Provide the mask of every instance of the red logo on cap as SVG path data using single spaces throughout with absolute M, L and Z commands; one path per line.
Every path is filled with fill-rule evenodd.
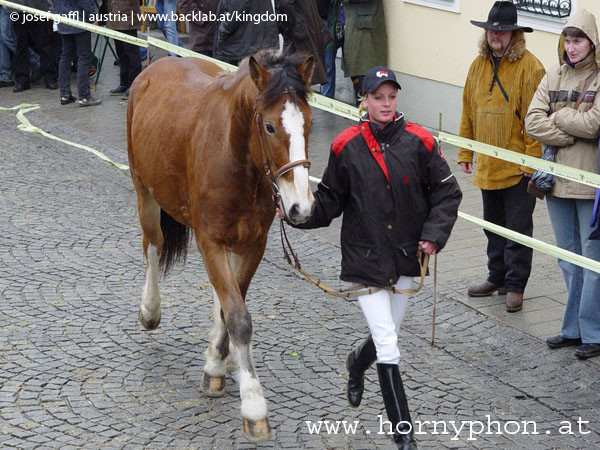
M 380 78 L 383 77 L 388 77 L 389 75 L 387 71 L 381 71 L 381 70 L 376 72 L 376 76 Z

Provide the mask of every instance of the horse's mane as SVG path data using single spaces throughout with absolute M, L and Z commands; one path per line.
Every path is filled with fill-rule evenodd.
M 312 92 L 310 86 L 304 82 L 299 73 L 298 69 L 308 56 L 306 53 L 290 53 L 286 52 L 280 53 L 276 50 L 264 50 L 254 55 L 255 58 L 263 67 L 271 72 L 271 77 L 265 91 L 259 94 L 259 99 L 265 108 L 275 103 L 287 90 L 294 101 L 298 98 L 307 103 L 307 95 Z M 249 74 L 249 56 L 241 62 L 237 72 L 233 73 L 225 73 L 219 76 L 215 81 L 215 87 L 219 87 L 225 90 L 229 90 L 243 81 Z

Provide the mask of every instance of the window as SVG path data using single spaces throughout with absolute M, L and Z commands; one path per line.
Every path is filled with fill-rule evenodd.
M 558 34 L 562 31 L 571 14 L 577 10 L 577 0 L 511 0 L 515 5 L 518 11 L 519 17 L 519 24 L 525 26 L 529 26 L 535 29 L 552 32 Z
M 410 3 L 442 10 L 459 13 L 459 0 L 404 0 L 405 3 Z
M 565 18 L 570 16 L 571 12 L 571 0 L 512 0 L 518 10 L 532 13 L 555 18 Z

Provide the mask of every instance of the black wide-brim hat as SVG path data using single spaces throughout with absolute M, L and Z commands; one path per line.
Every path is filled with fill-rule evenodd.
M 474 25 L 485 29 L 497 31 L 503 31 L 522 30 L 525 32 L 533 32 L 533 29 L 529 27 L 519 26 L 517 23 L 517 11 L 515 5 L 509 1 L 496 1 L 490 10 L 487 22 L 483 22 L 471 20 L 470 22 Z

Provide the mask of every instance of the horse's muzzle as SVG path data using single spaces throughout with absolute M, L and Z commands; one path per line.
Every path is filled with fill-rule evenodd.
M 310 209 L 302 211 L 299 203 L 294 203 L 289 209 L 286 215 L 290 223 L 296 225 L 301 224 L 307 221 L 311 215 L 314 208 L 314 202 L 312 202 Z

